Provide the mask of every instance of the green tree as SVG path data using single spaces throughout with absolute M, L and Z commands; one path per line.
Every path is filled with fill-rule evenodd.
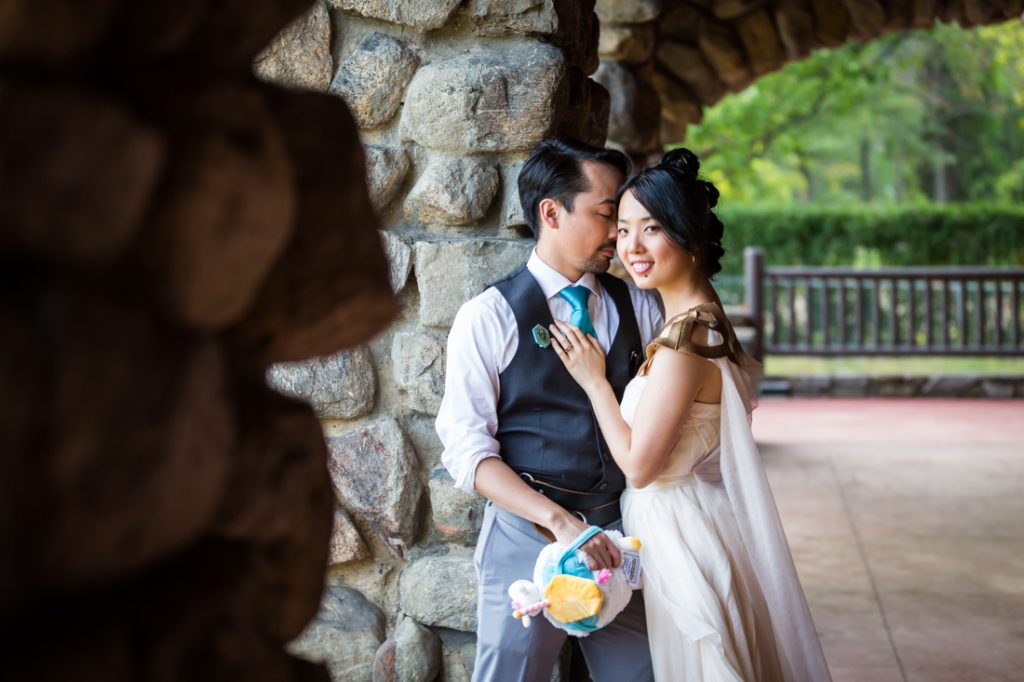
M 706 174 L 716 182 L 727 200 L 743 203 L 820 202 L 824 203 L 1012 200 L 1024 197 L 1024 29 L 1019 21 L 968 31 L 941 23 L 930 30 L 892 34 L 865 44 L 849 43 L 835 50 L 821 50 L 765 78 L 705 111 L 704 122 L 691 128 L 686 143 L 701 156 Z

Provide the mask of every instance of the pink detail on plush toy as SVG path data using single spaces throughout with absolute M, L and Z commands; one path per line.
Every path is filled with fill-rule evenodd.
M 597 572 L 596 576 L 596 580 L 599 585 L 605 585 L 611 577 L 611 571 L 606 568 L 602 568 Z

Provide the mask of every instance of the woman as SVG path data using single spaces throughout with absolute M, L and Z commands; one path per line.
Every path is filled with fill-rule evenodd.
M 699 162 L 691 151 L 679 148 L 626 182 L 619 192 L 618 254 L 640 288 L 657 288 L 664 302 L 667 323 L 661 335 L 648 346 L 646 362 L 626 389 L 620 407 L 605 377 L 604 358 L 597 340 L 560 321 L 552 329 L 557 354 L 589 397 L 609 448 L 630 483 L 622 499 L 624 529 L 643 540 L 644 595 L 655 676 L 659 680 L 757 681 L 772 680 L 820 682 L 830 677 L 749 426 L 749 414 L 754 405 L 757 365 L 743 353 L 709 279 L 720 270 L 722 224 L 712 211 L 719 194 L 711 183 L 698 179 Z

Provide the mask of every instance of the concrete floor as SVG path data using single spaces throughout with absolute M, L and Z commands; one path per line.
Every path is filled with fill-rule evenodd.
M 764 399 L 755 414 L 754 426 L 796 562 L 835 682 L 920 682 L 1024 680 L 1024 401 L 920 400 Z

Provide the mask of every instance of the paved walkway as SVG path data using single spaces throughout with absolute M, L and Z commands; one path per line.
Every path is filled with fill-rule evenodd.
M 1024 401 L 765 399 L 755 414 L 754 427 L 835 682 L 923 682 L 1024 680 Z

